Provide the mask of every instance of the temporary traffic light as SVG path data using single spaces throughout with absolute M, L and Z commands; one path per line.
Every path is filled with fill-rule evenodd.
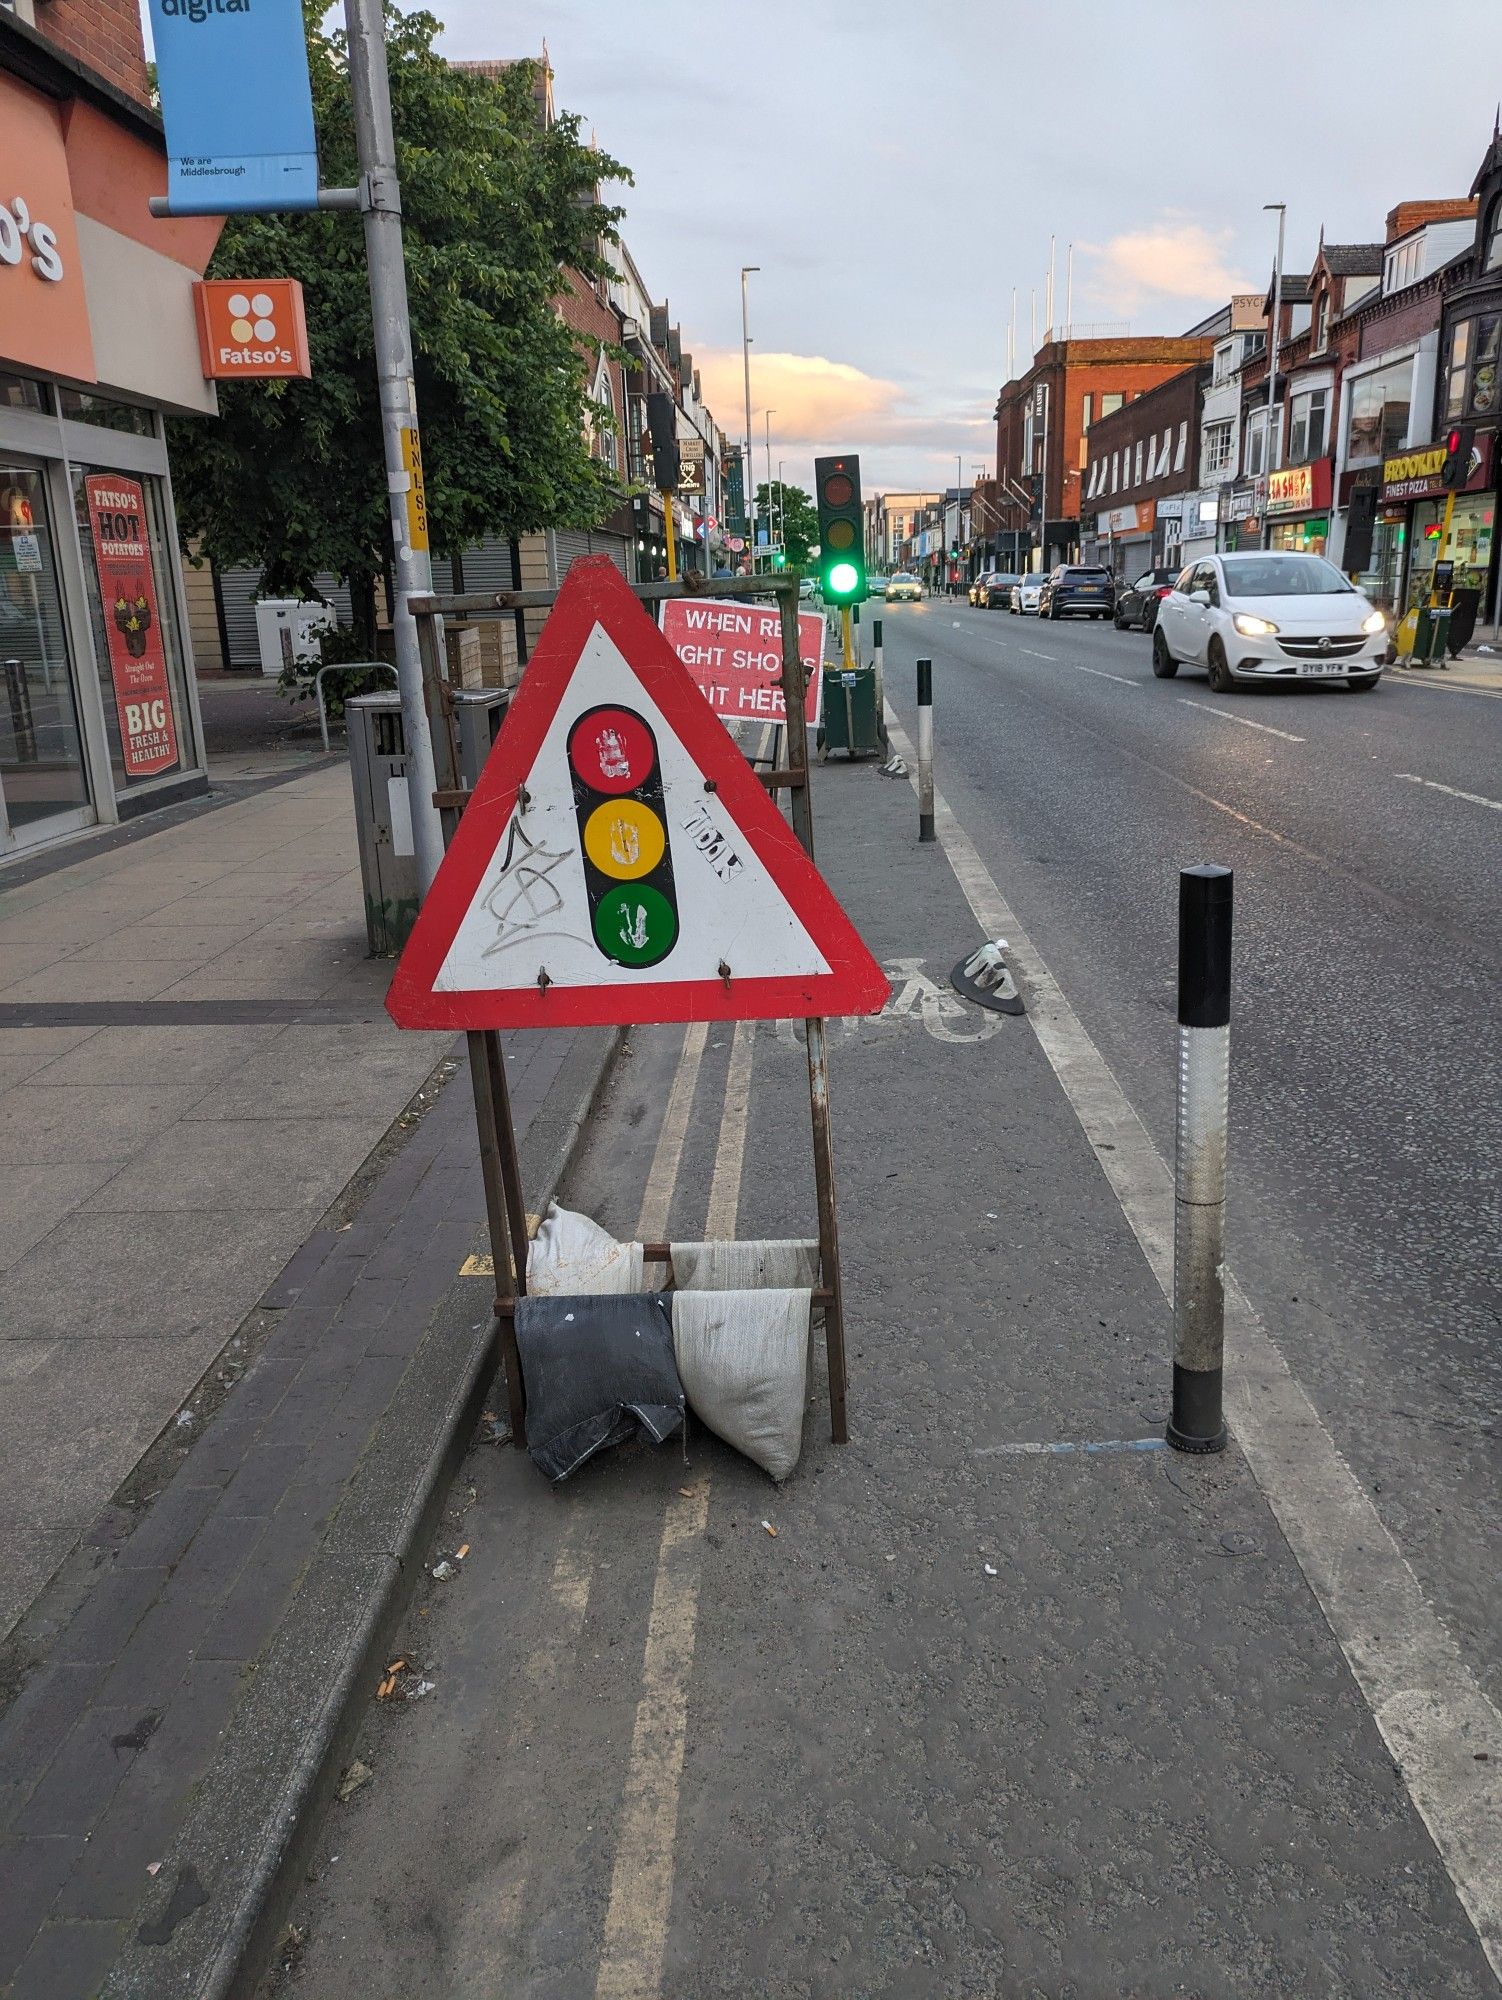
M 597 946 L 609 960 L 632 969 L 654 966 L 671 952 L 679 935 L 679 918 L 656 737 L 644 717 L 621 705 L 609 704 L 586 711 L 570 730 L 567 747 L 592 931 Z
M 1457 425 L 1450 428 L 1445 439 L 1445 454 L 1440 473 L 1440 481 L 1443 488 L 1455 491 L 1463 489 L 1469 477 L 1471 452 L 1474 435 L 1474 425 Z
M 815 480 L 820 546 L 820 574 L 825 601 L 842 605 L 857 604 L 868 596 L 864 550 L 864 525 L 858 456 L 848 455 L 815 459 Z
M 652 450 L 654 485 L 663 494 L 676 492 L 680 470 L 676 426 L 676 410 L 673 398 L 665 392 L 652 392 L 647 397 L 647 418 Z

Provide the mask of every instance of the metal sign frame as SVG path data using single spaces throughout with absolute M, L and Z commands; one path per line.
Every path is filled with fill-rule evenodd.
M 503 1050 L 496 1029 L 467 1030 L 466 1037 L 479 1136 L 482 1176 L 496 1287 L 494 1315 L 506 1380 L 513 1443 L 526 1444 L 526 1410 L 514 1321 L 516 1299 L 526 1293 L 527 1209 Z M 694 573 L 679 581 L 632 585 L 633 594 L 647 607 L 668 598 L 734 599 L 774 595 L 779 608 L 782 644 L 782 685 L 788 720 L 786 765 L 756 773 L 768 790 L 790 790 L 792 829 L 811 862 L 814 850 L 804 671 L 799 651 L 797 575 L 705 580 Z M 550 610 L 560 593 L 552 590 L 513 590 L 493 593 L 413 594 L 408 603 L 416 625 L 438 785 L 434 798 L 448 843 L 472 794 L 461 786 L 453 694 L 444 671 L 443 618 L 449 614 L 471 620 L 502 619 L 530 609 Z M 805 1023 L 821 1278 L 812 1295 L 824 1314 L 832 1441 L 848 1442 L 847 1372 L 825 1021 L 811 1017 Z M 646 1244 L 648 1261 L 666 1261 L 668 1245 Z

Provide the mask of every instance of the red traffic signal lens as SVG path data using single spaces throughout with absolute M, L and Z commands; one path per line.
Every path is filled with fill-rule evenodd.
M 846 474 L 837 473 L 832 475 L 826 480 L 823 491 L 824 503 L 830 507 L 841 507 L 849 504 L 854 494 L 853 483 Z
M 1446 446 L 1447 453 L 1453 456 L 1460 450 L 1462 441 L 1462 434 L 1459 428 L 1453 428 L 1447 433 Z

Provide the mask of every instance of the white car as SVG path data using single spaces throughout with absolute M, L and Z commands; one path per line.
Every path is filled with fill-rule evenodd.
M 1042 572 L 1023 576 L 1012 586 L 1009 609 L 1014 613 L 1038 613 L 1040 596 L 1046 577 Z
M 1253 682 L 1343 678 L 1352 690 L 1373 690 L 1380 678 L 1389 644 L 1387 619 L 1326 559 L 1311 554 L 1242 551 L 1205 559 L 1182 570 L 1169 594 L 1160 601 L 1153 639 L 1153 673 L 1160 678 L 1173 678 L 1181 664 L 1206 668 L 1212 688 L 1221 695 Z

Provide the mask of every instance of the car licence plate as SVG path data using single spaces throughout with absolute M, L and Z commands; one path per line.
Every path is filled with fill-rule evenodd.
M 1103 587 L 1099 586 L 1081 586 L 1082 594 L 1100 594 Z
M 1299 673 L 1304 676 L 1342 675 L 1348 671 L 1346 662 L 1322 661 L 1300 662 Z

